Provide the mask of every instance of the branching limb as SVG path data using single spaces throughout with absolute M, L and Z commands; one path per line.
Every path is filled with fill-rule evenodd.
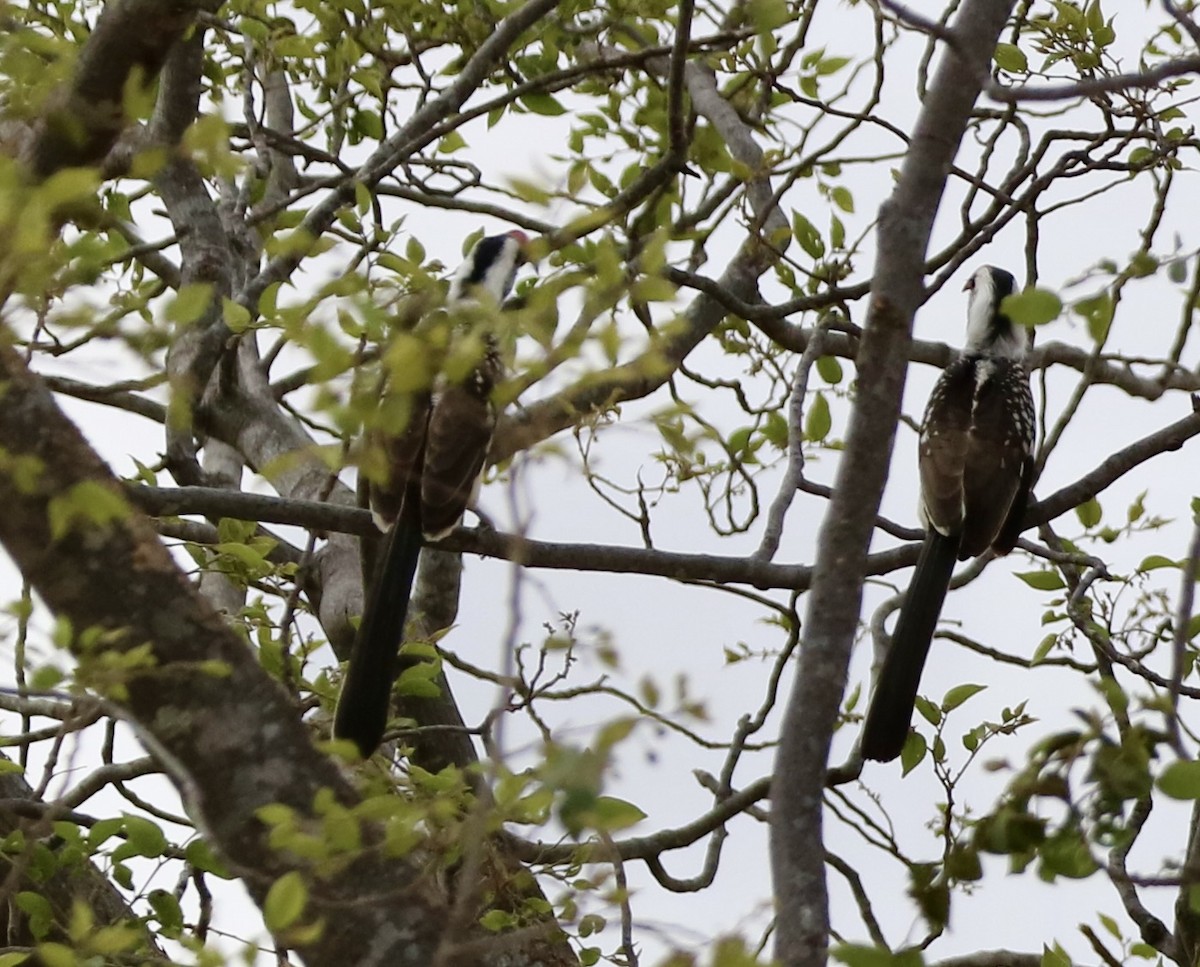
M 1107 866 L 1107 872 L 1121 900 L 1126 912 L 1139 927 L 1142 939 L 1176 964 L 1184 964 L 1175 940 L 1166 925 L 1145 907 L 1127 871 L 1127 856 L 1151 812 L 1152 802 L 1148 797 L 1137 802 L 1130 816 L 1128 835 L 1110 851 Z
M 785 715 L 772 795 L 772 866 L 779 923 L 775 954 L 786 967 L 818 967 L 826 962 L 829 926 L 822 832 L 822 798 L 830 739 L 839 711 L 861 604 L 861 577 L 885 479 L 900 410 L 913 313 L 923 298 L 922 268 L 935 213 L 944 190 L 946 174 L 960 142 L 1000 32 L 1013 5 L 1005 0 L 964 0 L 953 25 L 957 56 L 944 56 L 926 96 L 895 191 L 881 212 L 878 252 L 871 302 L 859 357 L 858 394 L 833 495 L 819 538 L 818 553 L 796 683 Z

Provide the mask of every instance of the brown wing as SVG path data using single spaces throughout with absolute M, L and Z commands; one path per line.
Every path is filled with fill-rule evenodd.
M 427 540 L 438 540 L 456 526 L 473 497 L 493 434 L 495 419 L 490 400 L 473 385 L 449 385 L 435 399 L 428 424 L 422 479 L 422 528 Z
M 947 368 L 934 387 L 925 411 L 919 445 L 919 464 L 922 510 L 926 525 L 945 535 L 955 534 L 961 526 L 963 515 L 963 478 L 969 443 L 971 399 L 974 387 L 969 367 L 960 358 Z
M 1023 521 L 1028 507 L 1035 466 L 1035 462 L 1031 454 L 1024 462 L 1021 481 L 1004 525 L 992 544 L 992 549 L 999 555 L 1006 555 L 1013 550 L 1021 533 Z
M 979 360 L 976 380 L 978 388 L 969 437 L 969 444 L 963 482 L 964 487 L 965 525 L 959 554 L 964 557 L 980 555 L 997 540 L 1010 517 L 1019 494 L 1023 505 L 1030 475 L 1028 463 L 1033 448 L 1032 401 L 1024 368 L 1008 359 Z
M 375 428 L 368 435 L 368 444 L 383 454 L 386 472 L 383 479 L 371 480 L 369 490 L 371 509 L 377 524 L 383 529 L 390 528 L 401 513 L 406 487 L 422 475 L 423 452 L 428 426 L 431 416 L 431 396 L 427 392 L 409 395 L 407 413 L 402 405 L 397 407 L 397 422 L 402 421 L 403 429 L 396 434 Z

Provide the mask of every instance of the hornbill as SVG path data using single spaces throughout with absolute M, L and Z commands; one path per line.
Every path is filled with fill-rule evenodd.
M 378 439 L 387 463 L 386 481 L 369 486 L 371 511 L 380 529 L 388 532 L 385 548 L 375 567 L 365 610 L 360 623 L 335 714 L 334 736 L 353 740 L 364 757 L 371 755 L 382 739 L 389 713 L 391 691 L 413 583 L 423 541 L 438 541 L 454 529 L 474 496 L 497 419 L 491 394 L 505 374 L 501 351 L 494 334 L 484 334 L 480 358 L 464 379 L 453 381 L 439 374 L 430 390 L 414 393 L 407 421 L 401 432 Z M 469 302 L 491 302 L 494 310 L 505 298 L 525 257 L 526 236 L 520 231 L 481 238 L 452 279 L 445 304 L 453 325 L 455 313 L 470 318 Z
M 1015 281 L 1009 272 L 989 266 L 978 269 L 964 287 L 970 291 L 966 348 L 938 379 L 927 404 L 919 440 L 920 509 L 925 535 L 916 569 L 900 612 L 895 632 L 876 682 L 861 738 L 861 754 L 868 760 L 889 761 L 899 756 L 907 737 L 921 674 L 956 560 L 966 560 L 990 550 L 1003 556 L 1015 547 L 1026 508 L 1034 468 L 1035 416 L 1025 361 L 1030 334 L 1001 311 L 1001 301 L 1014 291 Z

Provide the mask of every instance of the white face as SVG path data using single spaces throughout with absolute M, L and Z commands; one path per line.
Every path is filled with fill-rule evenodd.
M 497 303 L 501 303 L 507 294 L 520 259 L 521 247 L 519 240 L 512 236 L 506 236 L 500 248 L 480 279 L 471 286 L 473 290 L 482 290 L 490 294 Z M 478 251 L 478 245 L 455 274 L 451 282 L 447 300 L 452 303 L 472 296 L 472 292 L 465 292 L 464 288 L 474 269 Z
M 1005 320 L 1003 324 L 995 325 L 994 317 L 999 304 L 992 267 L 985 266 L 974 273 L 965 288 L 969 290 L 968 319 L 966 343 L 967 350 L 1014 359 L 1022 359 L 1028 350 L 1028 334 L 1025 328 Z
M 995 309 L 995 297 L 994 280 L 989 268 L 985 267 L 976 270 L 965 287 L 969 290 L 967 338 L 967 347 L 977 347 L 987 342 L 990 337 L 989 330 L 992 316 Z

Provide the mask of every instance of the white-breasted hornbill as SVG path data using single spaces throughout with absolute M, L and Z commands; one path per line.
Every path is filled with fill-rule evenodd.
M 1029 331 L 1001 312 L 1001 301 L 1015 290 L 1013 275 L 989 265 L 976 271 L 964 288 L 970 290 L 966 347 L 939 378 L 928 401 L 919 440 L 920 512 L 926 533 L 916 569 L 900 612 L 891 644 L 877 677 L 861 738 L 861 754 L 868 760 L 889 761 L 899 756 L 907 738 L 920 679 L 956 559 L 966 560 L 991 550 L 1003 556 L 1015 547 L 1028 499 L 1034 466 L 1035 416 L 1025 359 L 1029 344 Z
M 412 587 L 423 542 L 441 540 L 456 526 L 475 495 L 497 419 L 492 392 L 505 375 L 500 346 L 493 333 L 484 333 L 479 361 L 457 382 L 439 374 L 430 390 L 413 394 L 405 427 L 393 434 L 373 434 L 387 461 L 386 479 L 369 485 L 370 507 L 378 525 L 389 534 L 382 554 L 376 565 L 335 714 L 334 736 L 352 740 L 365 758 L 377 748 L 384 734 Z M 480 239 L 451 281 L 445 306 L 452 323 L 456 308 L 465 317 L 476 315 L 465 308 L 471 302 L 489 302 L 497 309 L 510 290 L 523 259 L 526 237 L 519 230 Z

